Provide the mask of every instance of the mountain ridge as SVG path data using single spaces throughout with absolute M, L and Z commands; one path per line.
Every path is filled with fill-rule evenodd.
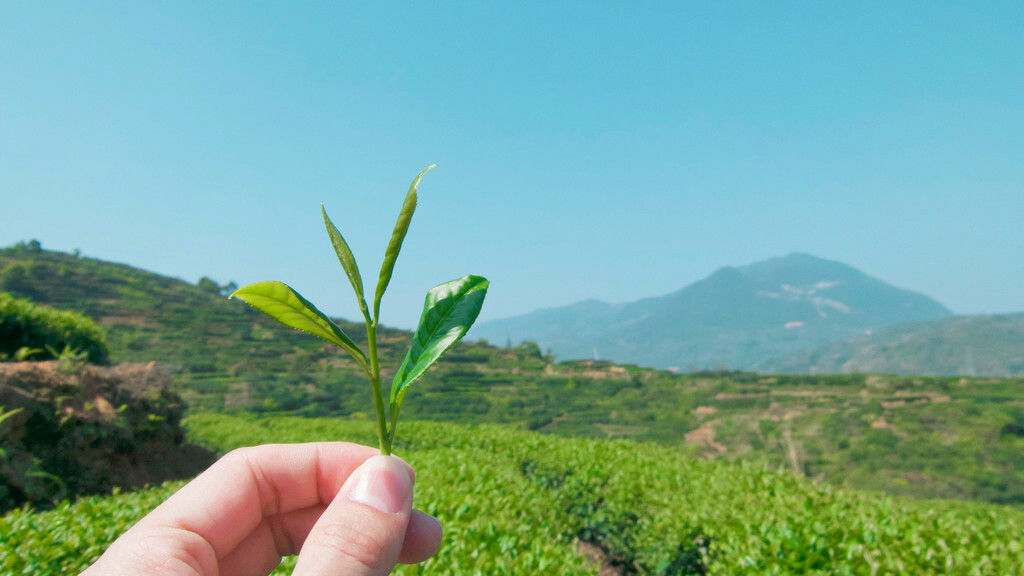
M 758 366 L 757 370 L 778 373 L 882 373 L 900 375 L 1009 377 L 1024 374 L 1024 313 L 985 315 L 961 315 L 941 319 L 895 325 L 872 334 L 811 349 L 768 361 Z
M 897 323 L 952 316 L 952 311 L 924 294 L 898 288 L 842 263 L 798 252 L 744 266 L 723 266 L 704 278 L 668 294 L 620 304 L 588 300 L 587 315 L 578 313 L 580 303 L 479 323 L 472 335 L 494 341 L 532 340 L 563 358 L 600 358 L 664 368 L 707 369 L 724 366 L 746 370 L 773 358 L 853 337 Z

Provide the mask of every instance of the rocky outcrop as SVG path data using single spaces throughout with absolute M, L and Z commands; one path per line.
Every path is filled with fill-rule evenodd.
M 0 364 L 0 511 L 25 504 L 46 504 L 62 498 L 82 494 L 107 492 L 114 487 L 135 487 L 193 475 L 213 461 L 211 455 L 204 450 L 187 444 L 180 423 L 185 407 L 178 395 L 172 391 L 168 371 L 158 364 L 123 364 L 110 367 L 52 361 Z

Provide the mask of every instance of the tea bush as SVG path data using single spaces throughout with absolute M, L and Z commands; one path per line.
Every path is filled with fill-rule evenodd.
M 85 355 L 90 362 L 99 364 L 107 362 L 109 354 L 101 328 L 92 320 L 76 312 L 59 310 L 33 304 L 29 299 L 16 298 L 7 292 L 0 292 L 0 357 L 14 358 L 20 349 L 34 349 L 38 351 L 33 359 L 51 359 L 64 350 L 73 350 Z
M 417 469 L 416 506 L 442 519 L 446 538 L 439 554 L 419 566 L 399 567 L 399 574 L 594 574 L 598 570 L 576 552 L 576 541 L 588 541 L 601 549 L 626 574 L 1018 574 L 1024 564 L 1024 513 L 1007 507 L 947 501 L 912 501 L 833 488 L 754 464 L 697 460 L 660 446 L 617 440 L 565 439 L 504 427 L 408 422 L 393 449 Z M 15 512 L 0 520 L 1 572 L 17 574 L 70 572 L 87 566 L 110 540 L 177 487 L 172 483 L 149 491 L 82 500 L 45 513 Z M 196 415 L 186 421 L 192 438 L 222 452 L 238 446 L 275 442 L 343 440 L 372 444 L 376 438 L 372 424 L 323 419 L 265 418 Z M 292 563 L 286 561 L 278 571 L 286 574 Z
M 73 503 L 63 502 L 53 510 L 42 512 L 33 512 L 26 508 L 8 513 L 0 521 L 0 574 L 8 575 L 19 574 L 30 575 L 77 573 L 92 563 L 117 536 L 182 486 L 184 481 L 166 483 L 159 487 L 126 494 L 116 492 L 108 497 L 94 496 L 80 498 Z

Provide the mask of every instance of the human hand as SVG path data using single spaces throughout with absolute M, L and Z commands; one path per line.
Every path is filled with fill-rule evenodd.
M 418 563 L 431 557 L 440 547 L 442 528 L 436 519 L 412 508 L 414 473 L 409 465 L 394 456 L 380 456 L 374 448 L 339 442 L 288 445 L 270 445 L 239 449 L 228 454 L 125 532 L 82 576 L 131 575 L 208 576 L 267 575 L 280 563 L 282 556 L 299 554 L 294 574 L 312 576 L 340 574 L 362 576 L 390 574 L 396 563 Z

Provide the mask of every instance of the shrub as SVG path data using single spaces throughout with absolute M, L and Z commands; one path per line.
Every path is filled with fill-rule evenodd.
M 83 365 L 70 370 L 61 361 L 0 365 L 0 511 L 25 505 L 47 507 L 65 497 L 107 492 L 116 486 L 136 486 L 196 474 L 208 463 L 208 455 L 202 450 L 185 445 L 180 421 L 185 409 L 180 397 L 172 391 L 169 370 L 155 364 L 120 364 L 112 367 Z
M 30 300 L 17 298 L 5 292 L 0 292 L 0 357 L 15 358 L 21 349 L 36 349 L 41 351 L 32 357 L 36 360 L 52 359 L 65 350 L 73 350 L 85 355 L 91 363 L 103 364 L 108 361 L 109 354 L 102 329 L 92 320 L 76 312 L 58 310 L 33 304 Z

